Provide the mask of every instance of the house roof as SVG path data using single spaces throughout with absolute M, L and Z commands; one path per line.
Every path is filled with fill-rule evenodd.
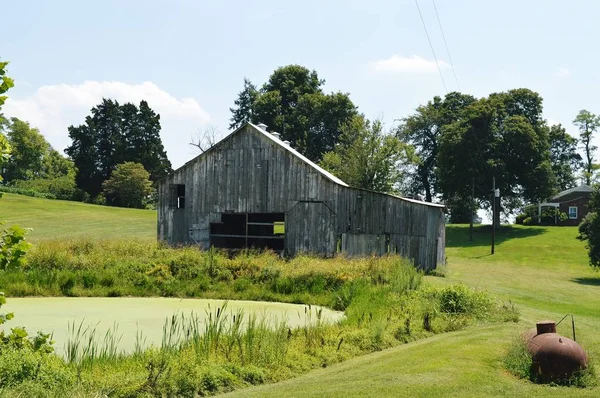
M 582 184 L 580 186 L 568 189 L 561 192 L 551 198 L 550 200 L 556 200 L 562 197 L 572 193 L 579 192 L 585 193 L 589 192 L 593 192 L 593 188 L 589 187 L 588 185 Z
M 244 129 L 248 124 L 257 132 L 267 138 L 305 163 L 329 180 L 339 185 L 346 187 L 351 187 L 339 178 L 319 166 L 277 137 L 265 130 L 249 122 L 236 129 L 206 151 L 187 162 L 176 171 L 184 167 L 195 161 L 206 153 L 216 149 L 220 143 L 226 140 L 226 139 Z M 432 203 L 418 200 L 401 197 L 396 195 L 377 192 L 377 193 L 389 196 L 412 203 L 416 203 L 433 207 L 445 208 L 445 205 Z M 369 191 L 364 189 L 360 189 L 364 191 Z M 357 190 L 361 188 L 353 188 Z

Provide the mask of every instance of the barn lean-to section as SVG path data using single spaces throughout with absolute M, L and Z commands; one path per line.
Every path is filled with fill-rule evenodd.
M 268 248 L 291 256 L 304 252 L 330 256 L 340 252 L 351 256 L 396 253 L 413 260 L 416 266 L 425 269 L 433 269 L 445 259 L 445 231 L 443 206 L 350 187 L 345 183 L 308 160 L 276 136 L 250 123 L 235 131 L 204 153 L 185 164 L 159 183 L 158 238 L 171 244 L 194 244 L 206 248 L 213 246 L 231 249 L 250 247 Z

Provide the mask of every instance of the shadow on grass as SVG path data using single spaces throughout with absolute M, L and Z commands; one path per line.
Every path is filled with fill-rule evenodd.
M 598 277 L 582 277 L 571 279 L 571 281 L 579 284 L 593 286 L 600 286 L 600 276 Z
M 469 225 L 446 225 L 446 247 L 468 247 L 491 246 L 492 225 L 480 225 L 474 226 L 473 237 L 473 241 L 469 240 Z M 499 245 L 506 241 L 513 239 L 517 239 L 540 235 L 547 232 L 547 227 L 518 227 L 511 225 L 505 225 L 496 228 L 495 244 Z

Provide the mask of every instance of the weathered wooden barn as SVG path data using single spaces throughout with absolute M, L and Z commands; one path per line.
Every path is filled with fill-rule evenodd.
M 258 126 L 248 123 L 230 134 L 211 148 L 172 173 L 159 183 L 158 238 L 171 244 L 195 244 L 205 248 L 213 246 L 220 248 L 237 249 L 248 247 L 267 248 L 292 256 L 302 252 L 307 252 L 330 256 L 340 252 L 353 256 L 392 253 L 398 253 L 413 260 L 416 266 L 425 269 L 433 269 L 445 260 L 445 231 L 444 206 L 350 187 L 338 178 L 313 163 L 280 139 L 278 133 L 268 133 L 264 125 Z

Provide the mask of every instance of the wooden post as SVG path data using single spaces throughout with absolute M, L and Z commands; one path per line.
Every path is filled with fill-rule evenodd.
M 474 208 L 474 178 L 472 178 L 472 183 L 471 202 L 471 209 L 470 228 L 470 241 L 473 241 L 473 228 Z
M 496 200 L 495 193 L 496 195 L 495 181 L 495 177 L 493 177 L 493 181 L 492 200 L 492 239 L 491 254 L 493 255 L 495 251 L 495 230 L 496 224 L 495 226 L 496 220 Z

